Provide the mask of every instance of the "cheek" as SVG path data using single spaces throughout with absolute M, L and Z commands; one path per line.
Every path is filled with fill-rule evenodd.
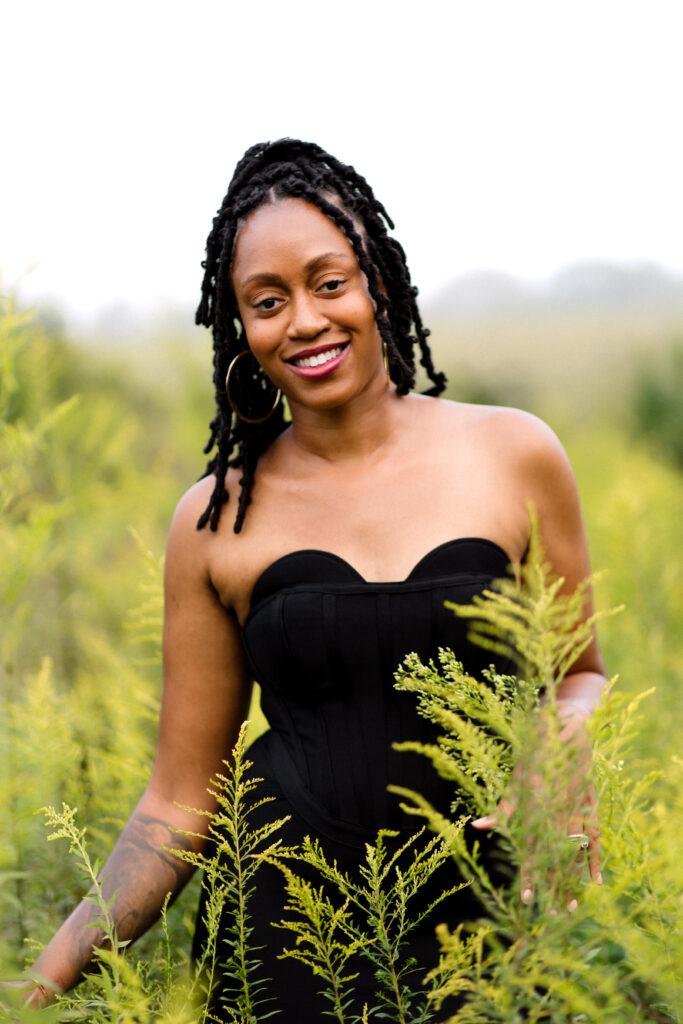
M 257 361 L 267 373 L 269 357 L 277 343 L 273 341 L 271 333 L 268 330 L 267 321 L 243 322 L 244 328 L 244 334 L 243 339 Z
M 357 292 L 344 298 L 344 307 L 340 311 L 340 318 L 348 320 L 349 325 L 364 331 L 378 330 L 375 318 L 375 307 L 369 295 L 363 292 Z

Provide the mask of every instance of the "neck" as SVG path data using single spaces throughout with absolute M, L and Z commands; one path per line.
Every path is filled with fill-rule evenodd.
M 372 388 L 342 406 L 323 410 L 292 404 L 292 427 L 289 433 L 291 443 L 298 454 L 317 457 L 325 461 L 338 463 L 369 458 L 381 452 L 395 433 L 402 399 L 397 396 L 394 385 L 388 386 L 383 379 L 380 386 Z

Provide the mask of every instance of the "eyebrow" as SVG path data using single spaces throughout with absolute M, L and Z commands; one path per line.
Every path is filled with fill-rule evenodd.
M 350 258 L 348 253 L 338 252 L 330 252 L 319 255 L 313 258 L 305 264 L 304 269 L 306 273 L 311 273 L 327 262 L 342 259 L 348 262 Z M 244 288 L 250 283 L 256 280 L 266 283 L 276 284 L 281 281 L 280 275 L 266 272 L 257 272 L 244 279 L 241 283 L 241 287 Z

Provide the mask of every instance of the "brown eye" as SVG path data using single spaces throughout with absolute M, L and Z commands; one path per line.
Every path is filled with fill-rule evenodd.
M 339 289 L 345 282 L 344 280 L 340 279 L 338 279 L 327 281 L 322 284 L 321 289 L 326 291 L 333 292 Z

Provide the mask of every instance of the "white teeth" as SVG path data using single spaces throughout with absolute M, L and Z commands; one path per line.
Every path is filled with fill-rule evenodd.
M 293 360 L 294 365 L 300 367 L 309 368 L 321 366 L 340 355 L 342 351 L 342 347 L 338 346 L 321 353 L 311 356 Z

